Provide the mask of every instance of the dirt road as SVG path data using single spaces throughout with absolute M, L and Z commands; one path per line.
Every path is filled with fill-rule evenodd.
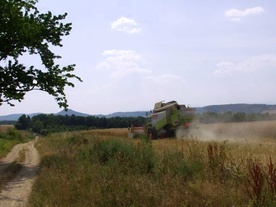
M 28 197 L 31 191 L 36 175 L 38 169 L 39 159 L 39 155 L 37 151 L 34 146 L 35 142 L 39 139 L 36 136 L 36 139 L 24 144 L 19 144 L 15 146 L 12 150 L 4 159 L 0 160 L 0 180 L 5 171 L 5 170 L 9 164 L 15 161 L 21 160 L 20 162 L 23 166 L 22 168 L 15 178 L 2 187 L 2 191 L 0 194 L 0 207 L 22 207 L 26 206 L 28 201 Z

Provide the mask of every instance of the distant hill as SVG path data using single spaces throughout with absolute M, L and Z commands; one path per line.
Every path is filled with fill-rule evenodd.
M 229 111 L 230 112 L 234 113 L 241 112 L 249 114 L 250 113 L 263 113 L 276 114 L 276 105 L 256 104 L 227 104 L 223 105 L 212 105 L 201 107 L 196 107 L 196 113 L 200 114 L 205 112 L 224 113 Z M 63 110 L 57 113 L 54 114 L 58 115 L 62 115 L 64 116 L 66 115 L 71 116 L 71 115 L 87 117 L 87 116 L 104 117 L 108 118 L 115 117 L 135 117 L 142 116 L 142 117 L 146 115 L 147 111 L 143 111 L 123 112 L 117 112 L 106 115 L 99 114 L 97 115 L 92 115 L 79 112 L 75 111 L 71 109 L 66 110 L 68 111 Z M 11 115 L 0 116 L 0 121 L 17 121 L 19 117 L 23 115 L 24 114 L 9 114 Z M 31 117 L 42 113 L 34 113 L 32 114 L 27 114 Z
M 92 115 L 79 112 L 69 109 L 67 111 L 63 110 L 57 113 L 53 113 L 56 115 L 60 115 L 64 116 L 66 115 L 70 116 L 74 114 L 76 116 L 84 116 L 82 117 L 92 116 Z M 25 115 L 22 113 L 20 114 L 12 114 L 8 115 L 0 116 L 0 121 L 16 121 L 18 120 L 20 116 Z M 31 114 L 25 114 L 27 115 L 31 117 L 32 117 L 39 114 L 44 114 L 42 113 L 35 113 Z M 98 117 L 102 117 L 105 115 L 94 115 Z
M 230 112 L 234 113 L 241 112 L 249 114 L 250 113 L 266 113 L 275 114 L 276 110 L 276 105 L 257 104 L 227 104 L 223 105 L 212 105 L 201 107 L 196 108 L 196 112 L 199 113 L 209 112 L 220 113 Z
M 67 110 L 63 110 L 55 114 L 55 115 L 59 115 L 66 116 L 64 115 L 72 116 L 70 115 L 80 116 L 84 117 L 91 116 L 91 115 L 79 112 L 69 109 L 66 111 Z
M 117 112 L 110 114 L 109 114 L 105 116 L 106 118 L 117 117 L 137 117 L 141 116 L 142 117 L 146 116 L 146 113 L 148 112 L 144 111 L 137 111 L 133 112 Z
M 20 116 L 25 115 L 22 113 L 20 114 L 12 114 L 8 115 L 0 116 L 0 121 L 16 121 L 18 120 Z M 36 115 L 40 114 L 42 113 L 33 113 L 31 114 L 27 114 L 31 117 L 32 117 Z
M 11 115 L 0 116 L 0 121 L 13 121 L 18 120 L 19 117 L 23 115 L 24 114 L 9 114 Z

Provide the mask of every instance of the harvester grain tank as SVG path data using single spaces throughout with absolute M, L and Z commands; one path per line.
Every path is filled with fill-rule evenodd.
M 145 133 L 149 139 L 154 139 L 168 137 L 174 137 L 177 129 L 181 128 L 188 131 L 189 126 L 194 114 L 194 109 L 184 105 L 180 105 L 175 101 L 165 102 L 159 102 L 155 103 L 154 108 L 150 116 L 150 121 L 143 127 L 145 128 L 131 126 L 130 130 L 130 137 L 137 135 L 135 134 L 140 134 Z

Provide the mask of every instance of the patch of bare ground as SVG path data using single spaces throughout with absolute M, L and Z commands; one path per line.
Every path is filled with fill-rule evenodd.
M 39 161 L 39 156 L 38 152 L 34 146 L 35 142 L 37 141 L 38 137 L 36 139 L 24 144 L 19 144 L 15 146 L 7 156 L 0 161 L 0 196 L 0 207 L 21 207 L 26 206 L 28 202 L 28 198 L 30 193 L 37 173 Z

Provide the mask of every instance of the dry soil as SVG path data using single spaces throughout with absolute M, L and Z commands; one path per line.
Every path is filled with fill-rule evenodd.
M 0 179 L 4 174 L 7 167 L 13 162 L 17 161 L 21 155 L 25 159 L 21 160 L 22 168 L 15 178 L 14 178 L 9 182 L 6 185 L 2 186 L 2 190 L 0 194 L 0 207 L 25 207 L 28 203 L 28 198 L 32 188 L 33 183 L 34 183 L 38 168 L 39 160 L 39 154 L 34 145 L 38 138 L 37 136 L 36 139 L 24 144 L 20 144 L 16 145 L 6 157 L 0 160 Z

